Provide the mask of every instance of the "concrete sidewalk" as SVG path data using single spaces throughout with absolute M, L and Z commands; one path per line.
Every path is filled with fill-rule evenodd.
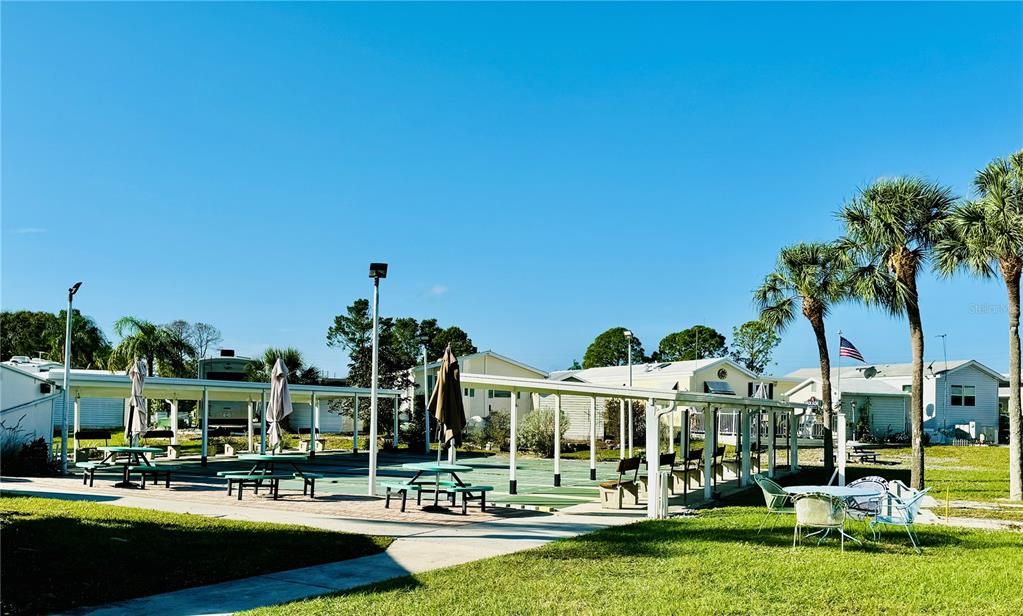
M 646 511 L 639 510 L 620 512 L 601 511 L 598 505 L 586 504 L 558 513 L 431 529 L 399 536 L 384 553 L 350 560 L 270 574 L 118 602 L 103 607 L 77 610 L 74 614 L 131 615 L 156 612 L 162 616 L 181 616 L 203 614 L 225 614 L 342 591 L 399 577 L 538 547 L 554 540 L 575 536 L 610 526 L 623 525 L 642 519 Z M 311 525 L 307 519 L 294 522 Z

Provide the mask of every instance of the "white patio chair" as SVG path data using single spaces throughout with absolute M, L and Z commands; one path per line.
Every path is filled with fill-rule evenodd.
M 794 510 L 791 505 L 792 496 L 783 489 L 779 484 L 760 474 L 756 474 L 753 478 L 755 482 L 762 490 L 766 505 L 767 511 L 758 529 L 758 534 L 761 532 L 767 521 L 775 515 L 793 513 Z
M 912 528 L 916 517 L 919 512 L 923 499 L 931 488 L 926 488 L 905 499 L 901 498 L 895 494 L 889 493 L 882 505 L 880 511 L 872 520 L 870 525 L 876 541 L 879 537 L 879 529 L 883 526 L 899 526 L 905 528 L 915 551 L 921 553 L 918 537 L 914 535 Z
M 873 489 L 877 491 L 877 496 L 870 496 L 852 497 L 847 499 L 848 507 L 847 513 L 850 518 L 861 521 L 878 514 L 882 503 L 888 493 L 889 482 L 884 478 L 877 476 L 868 476 L 856 480 L 847 485 L 852 488 Z
M 833 530 L 838 530 L 840 537 L 841 549 L 844 553 L 844 525 L 846 517 L 846 505 L 843 499 L 822 493 L 808 493 L 793 496 L 796 521 L 794 532 L 793 548 L 803 540 L 801 530 L 805 528 L 821 529 L 808 535 L 821 534 L 817 545 Z

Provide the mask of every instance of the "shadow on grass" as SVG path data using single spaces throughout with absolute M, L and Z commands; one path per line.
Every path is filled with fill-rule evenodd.
M 7 510 L 4 515 L 1 534 L 4 576 L 3 613 L 44 613 L 158 593 L 266 573 L 380 553 L 387 542 L 360 535 L 327 532 L 306 528 L 238 523 L 197 516 L 174 516 L 147 511 L 89 512 L 79 503 L 66 510 L 50 512 Z

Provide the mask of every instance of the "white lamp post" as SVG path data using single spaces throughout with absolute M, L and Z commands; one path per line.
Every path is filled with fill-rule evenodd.
M 371 410 L 369 444 L 370 449 L 369 458 L 368 494 L 372 497 L 375 493 L 375 485 L 377 470 L 377 455 L 378 451 L 377 438 L 378 408 L 378 318 L 379 284 L 380 279 L 386 278 L 388 267 L 386 263 L 371 263 L 369 267 L 369 276 L 374 282 L 372 317 L 373 321 L 372 344 L 371 397 Z
M 426 344 L 422 345 L 423 372 L 422 383 L 424 404 L 425 438 L 425 453 L 429 454 L 431 449 L 430 440 L 430 418 L 428 405 L 429 395 L 427 384 L 427 365 L 428 357 Z M 414 413 L 414 398 L 412 408 Z
M 63 406 L 61 428 L 62 439 L 61 450 L 61 471 L 65 476 L 68 472 L 68 462 L 67 458 L 68 450 L 67 444 L 68 438 L 68 409 L 70 404 L 69 385 L 69 376 L 71 365 L 71 348 L 72 310 L 73 298 L 83 283 L 79 281 L 68 289 L 68 301 L 66 317 L 66 322 L 64 358 L 63 393 Z
M 633 385 L 632 354 L 632 345 L 633 333 L 627 329 L 623 331 L 627 342 L 628 364 L 629 381 L 628 384 L 631 389 Z M 632 401 L 628 401 L 628 454 L 630 458 L 633 457 L 633 416 Z

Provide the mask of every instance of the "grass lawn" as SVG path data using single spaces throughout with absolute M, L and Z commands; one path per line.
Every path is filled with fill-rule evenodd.
M 0 496 L 0 540 L 2 551 L 2 613 L 45 613 L 266 573 L 369 555 L 384 550 L 392 539 L 324 531 L 305 527 L 233 521 L 194 515 L 166 513 L 79 501 Z
M 844 555 L 832 539 L 820 546 L 809 540 L 794 551 L 791 547 L 791 519 L 779 522 L 777 529 L 756 535 L 763 509 L 727 507 L 704 512 L 693 518 L 643 522 L 549 544 L 542 548 L 404 578 L 346 593 L 259 610 L 258 614 L 697 614 L 709 613 L 786 614 L 970 613 L 990 615 L 1023 613 L 1023 597 L 1018 590 L 1023 563 L 1023 534 L 930 527 L 918 529 L 925 548 L 922 556 L 911 552 L 905 534 L 890 530 L 879 543 L 868 542 L 862 547 L 848 544 Z M 852 534 L 862 535 L 864 531 L 856 525 Z

